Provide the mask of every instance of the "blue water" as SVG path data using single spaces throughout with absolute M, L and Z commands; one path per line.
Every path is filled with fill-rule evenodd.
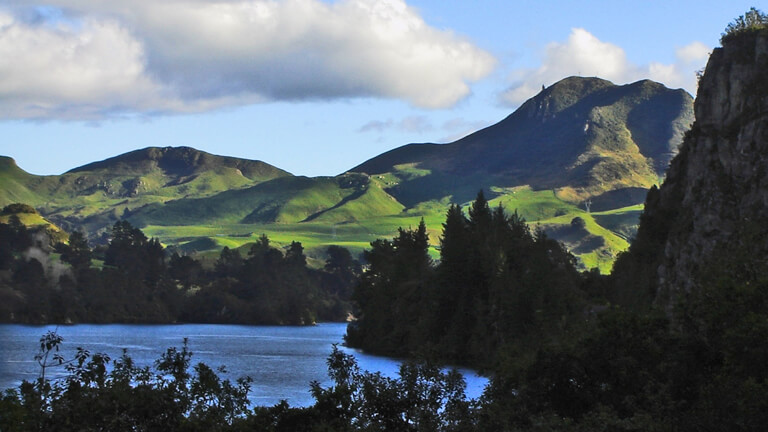
M 378 372 L 395 377 L 400 363 L 396 359 L 367 355 L 341 346 L 346 328 L 344 323 L 324 323 L 310 327 L 283 327 L 192 324 L 176 325 L 100 325 L 42 326 L 0 325 L 0 390 L 18 386 L 22 380 L 36 380 L 41 369 L 33 357 L 39 351 L 39 338 L 49 330 L 56 330 L 64 339 L 61 349 L 65 358 L 71 358 L 79 346 L 93 353 L 106 353 L 113 359 L 118 358 L 125 347 L 138 366 L 151 366 L 169 346 L 181 347 L 184 338 L 188 338 L 193 365 L 202 362 L 215 369 L 225 365 L 227 372 L 224 376 L 233 380 L 242 376 L 250 376 L 253 380 L 250 398 L 253 405 L 273 405 L 284 399 L 292 406 L 308 406 L 314 402 L 309 392 L 309 383 L 317 380 L 325 386 L 332 384 L 327 375 L 326 360 L 334 344 L 338 344 L 342 350 L 355 356 L 361 369 Z M 467 396 L 478 398 L 488 380 L 468 370 L 461 370 L 467 381 Z M 45 375 L 54 378 L 64 376 L 64 370 L 48 370 Z

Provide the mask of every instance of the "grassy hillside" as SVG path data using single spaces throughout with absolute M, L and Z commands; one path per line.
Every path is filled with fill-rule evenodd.
M 16 203 L 4 207 L 0 212 L 0 223 L 9 224 L 14 217 L 29 230 L 33 232 L 43 232 L 47 234 L 50 245 L 54 245 L 58 242 L 67 242 L 69 237 L 68 233 L 45 218 L 28 205 L 20 205 Z M 39 241 L 44 241 L 42 237 Z
M 15 203 L 27 203 L 31 205 L 37 205 L 44 201 L 44 198 L 40 196 L 34 191 L 29 188 L 36 176 L 29 174 L 18 167 L 14 159 L 0 155 L 0 207 Z
M 21 202 L 31 204 L 47 217 L 68 229 L 83 228 L 93 236 L 103 231 L 116 221 L 127 216 L 136 209 L 163 203 L 168 201 L 211 196 L 224 191 L 232 191 L 253 186 L 275 178 L 292 177 L 289 173 L 262 162 L 213 155 L 186 147 L 146 148 L 80 167 L 58 176 L 37 176 L 24 172 L 9 158 L 0 158 L 0 205 Z
M 265 233 L 278 245 L 300 240 L 310 255 L 321 259 L 325 246 L 338 243 L 358 253 L 373 240 L 395 236 L 398 227 L 414 227 L 424 218 L 436 257 L 442 223 L 449 203 L 468 204 L 483 189 L 493 206 L 501 204 L 510 212 L 516 210 L 528 221 L 564 243 L 579 257 L 584 268 L 595 267 L 608 272 L 615 256 L 625 248 L 634 234 L 647 188 L 658 182 L 693 114 L 690 95 L 646 80 L 620 87 L 602 79 L 571 77 L 550 86 L 497 124 L 449 144 L 410 144 L 380 155 L 337 177 L 297 177 L 262 162 L 213 155 L 186 147 L 147 148 L 79 167 L 59 176 L 34 176 L 23 171 L 9 158 L 0 158 L 0 205 L 22 201 L 33 205 L 47 218 L 65 229 L 84 229 L 92 240 L 104 240 L 111 225 L 123 218 L 166 243 L 187 252 L 213 253 L 222 247 L 242 247 Z
M 391 180 L 390 193 L 406 205 L 451 196 L 457 203 L 467 200 L 465 189 L 508 188 L 529 185 L 535 190 L 557 189 L 561 199 L 575 203 L 613 191 L 628 188 L 647 188 L 658 182 L 692 120 L 692 97 L 682 90 L 671 90 L 658 83 L 646 81 L 620 86 L 595 78 L 570 77 L 563 80 L 544 90 L 502 121 L 451 144 L 412 144 L 395 149 L 363 163 L 351 170 L 381 176 Z

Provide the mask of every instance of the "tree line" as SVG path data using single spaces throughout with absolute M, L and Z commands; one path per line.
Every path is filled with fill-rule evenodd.
M 349 325 L 346 340 L 348 344 L 374 352 L 398 356 L 422 356 L 454 364 L 488 367 L 503 353 L 520 351 L 535 341 L 566 330 L 573 321 L 580 321 L 586 297 L 581 288 L 583 277 L 576 270 L 575 258 L 559 243 L 540 230 L 532 231 L 517 211 L 508 215 L 502 206 L 491 209 L 482 191 L 468 209 L 468 218 L 458 205 L 452 205 L 447 212 L 440 243 L 440 261 L 435 265 L 428 255 L 428 239 L 423 221 L 413 230 L 400 229 L 397 237 L 391 240 L 376 240 L 364 254 L 364 259 L 369 265 L 354 293 L 358 319 Z
M 393 240 L 377 240 L 365 254 L 370 266 L 354 293 L 358 319 L 348 325 L 347 344 L 380 353 L 478 367 L 492 377 L 464 430 L 665 431 L 733 430 L 760 431 L 768 421 L 768 373 L 768 267 L 762 254 L 725 244 L 713 260 L 701 264 L 706 270 L 700 292 L 690 292 L 670 310 L 656 307 L 649 298 L 647 264 L 655 235 L 647 235 L 617 262 L 620 272 L 605 277 L 594 271 L 578 273 L 568 251 L 539 231 L 532 231 L 515 212 L 508 216 L 502 207 L 491 209 L 481 191 L 466 215 L 455 205 L 448 210 L 440 242 L 440 263 L 432 263 L 426 251 L 427 238 L 424 224 L 413 230 L 401 230 Z M 746 227 L 738 244 L 749 245 L 755 234 Z M 644 232 L 663 228 L 646 222 L 642 220 Z
M 345 248 L 330 246 L 324 269 L 313 269 L 308 266 L 301 243 L 293 242 L 284 252 L 272 246 L 264 234 L 250 248 L 245 257 L 236 249 L 224 248 L 212 268 L 207 268 L 197 259 L 169 251 L 156 239 L 147 238 L 142 231 L 126 221 L 118 221 L 112 228 L 110 242 L 104 247 L 91 248 L 81 232 L 71 233 L 68 243 L 58 243 L 50 247 L 47 238 L 29 229 L 14 215 L 7 224 L 0 224 L 0 317 L 3 322 L 34 323 L 160 323 L 179 322 L 306 325 L 321 321 L 344 321 L 351 309 L 349 302 L 352 287 L 360 273 L 360 265 Z M 94 265 L 94 259 L 104 263 L 100 266 Z
M 0 431 L 64 430 L 225 431 L 321 432 L 338 431 L 431 431 L 449 432 L 502 431 L 544 431 L 611 432 L 731 430 L 762 431 L 768 419 L 768 375 L 764 366 L 768 360 L 768 286 L 764 277 L 758 284 L 722 279 L 710 283 L 705 292 L 676 313 L 674 325 L 666 315 L 652 311 L 641 313 L 612 308 L 599 314 L 592 324 L 571 338 L 543 344 L 526 359 L 506 357 L 494 366 L 490 382 L 480 399 L 467 399 L 464 379 L 456 372 L 443 370 L 428 361 L 406 361 L 395 378 L 360 370 L 352 356 L 334 348 L 327 359 L 332 385 L 325 387 L 316 382 L 307 384 L 315 403 L 307 407 L 291 407 L 284 401 L 273 406 L 249 406 L 247 395 L 252 385 L 258 385 L 245 376 L 233 382 L 222 378 L 204 363 L 193 364 L 186 344 L 168 349 L 152 366 L 137 366 L 126 352 L 116 359 L 78 349 L 74 355 L 64 355 L 61 338 L 53 332 L 42 336 L 37 358 L 41 365 L 41 378 L 7 390 L 0 397 Z M 45 378 L 46 369 L 66 366 L 69 375 L 54 382 Z

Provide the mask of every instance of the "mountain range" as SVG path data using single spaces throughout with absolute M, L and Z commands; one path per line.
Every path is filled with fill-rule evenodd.
M 399 226 L 416 226 L 422 217 L 429 227 L 432 244 L 439 245 L 439 232 L 449 203 L 467 204 L 483 189 L 493 205 L 502 204 L 509 211 L 517 210 L 523 217 L 565 243 L 582 261 L 584 266 L 608 271 L 617 253 L 626 248 L 636 226 L 648 188 L 659 182 L 693 118 L 693 100 L 684 90 L 672 90 L 649 80 L 619 86 L 598 78 L 569 77 L 545 89 L 500 122 L 449 144 L 409 144 L 379 155 L 335 177 L 299 177 L 263 162 L 213 155 L 187 147 L 145 148 L 71 170 L 59 176 L 36 176 L 23 171 L 10 157 L 0 157 L 0 206 L 20 201 L 34 206 L 44 217 L 68 230 L 83 229 L 93 241 L 105 239 L 113 222 L 124 218 L 169 245 L 188 252 L 244 245 L 264 232 L 277 244 L 302 241 L 310 256 L 319 255 L 325 245 L 338 244 L 359 251 L 377 237 L 390 237 Z

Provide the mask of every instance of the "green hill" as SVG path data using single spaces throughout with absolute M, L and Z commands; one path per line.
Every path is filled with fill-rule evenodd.
M 0 206 L 5 206 L 12 203 L 27 203 L 31 205 L 37 205 L 43 202 L 44 198 L 40 197 L 35 191 L 30 189 L 30 186 L 37 177 L 26 172 L 18 167 L 14 159 L 4 156 L 0 156 Z
M 410 144 L 385 153 L 337 177 L 298 177 L 262 162 L 213 155 L 187 147 L 146 148 L 80 167 L 59 176 L 34 176 L 23 171 L 9 158 L 0 158 L 0 206 L 16 201 L 34 205 L 42 215 L 65 229 L 83 228 L 93 241 L 101 238 L 116 220 L 127 219 L 167 244 L 175 244 L 189 251 L 242 246 L 265 232 L 278 246 L 301 240 L 311 258 L 321 255 L 326 245 L 339 244 L 358 252 L 378 237 L 391 237 L 399 227 L 416 226 L 422 218 L 426 221 L 433 246 L 437 246 L 448 203 L 468 204 L 482 188 L 494 205 L 501 204 L 509 211 L 516 210 L 531 223 L 566 244 L 581 260 L 583 266 L 609 270 L 617 254 L 626 248 L 636 229 L 640 208 L 649 187 L 659 181 L 692 117 L 692 98 L 682 90 L 671 90 L 647 80 L 619 87 L 603 79 L 570 77 L 550 86 L 497 124 L 449 144 Z
M 0 183 L 3 187 L 0 196 L 0 206 L 15 202 L 24 202 L 35 206 L 42 214 L 69 230 L 80 226 L 93 235 L 109 226 L 132 210 L 149 205 L 187 198 L 196 198 L 214 195 L 221 192 L 246 188 L 271 179 L 291 176 L 291 174 L 263 162 L 213 155 L 187 147 L 146 148 L 76 168 L 58 176 L 37 176 L 29 174 L 18 168 L 10 157 L 0 160 Z
M 672 90 L 648 80 L 621 86 L 596 78 L 571 77 L 563 80 L 544 90 L 502 121 L 450 144 L 412 144 L 391 150 L 350 170 L 389 178 L 389 192 L 406 205 L 449 196 L 456 202 L 467 202 L 480 189 L 529 185 L 535 190 L 555 190 L 559 198 L 574 203 L 612 191 L 628 188 L 648 188 L 659 181 L 692 119 L 692 97 L 682 90 Z M 635 203 L 642 203 L 643 195 Z
M 129 220 L 140 225 L 169 225 L 231 223 L 254 224 L 286 224 L 316 221 L 335 223 L 347 222 L 399 213 L 403 210 L 403 206 L 386 194 L 378 183 L 361 174 L 347 174 L 336 177 L 283 177 L 245 189 L 228 191 L 209 197 L 193 199 L 182 199 L 144 207 L 129 215 Z

